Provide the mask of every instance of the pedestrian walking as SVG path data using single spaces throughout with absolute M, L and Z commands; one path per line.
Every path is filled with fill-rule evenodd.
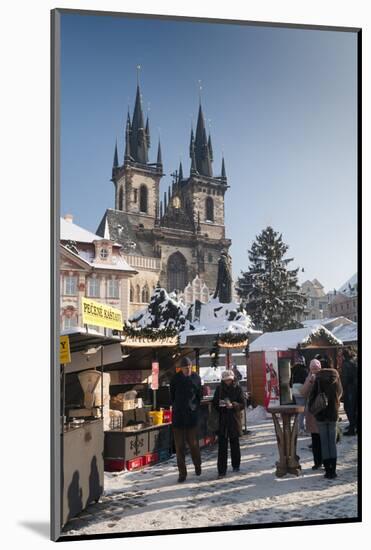
M 305 398 L 301 392 L 308 374 L 308 370 L 305 365 L 305 360 L 303 356 L 299 356 L 291 370 L 290 385 L 292 388 L 292 394 L 294 398 L 296 404 L 300 406 L 305 406 Z M 305 413 L 300 413 L 298 417 L 299 431 L 301 434 L 305 433 Z
M 336 369 L 330 368 L 321 368 L 316 375 L 316 380 L 308 399 L 309 407 L 320 393 L 325 395 L 326 406 L 315 415 L 316 420 L 320 435 L 322 459 L 325 469 L 325 478 L 332 479 L 337 477 L 336 469 L 337 463 L 337 450 L 336 446 L 337 428 L 337 423 L 340 404 L 340 398 L 342 394 L 342 387 L 339 374 Z
M 198 423 L 200 404 L 202 393 L 201 384 L 201 380 L 197 373 L 192 372 L 192 361 L 187 357 L 183 357 L 180 364 L 182 370 L 175 374 L 170 383 L 170 393 L 173 413 L 172 422 L 172 428 L 174 437 L 179 475 L 178 482 L 185 482 L 187 475 L 187 471 L 185 459 L 185 446 L 187 442 L 189 448 L 196 475 L 201 475 L 201 457 L 198 439 Z
M 348 429 L 342 434 L 346 436 L 352 436 L 356 434 L 357 427 L 358 407 L 358 368 L 356 356 L 348 349 L 343 349 L 343 361 L 341 375 L 341 380 L 343 388 L 343 395 L 344 407 L 349 423 Z
M 236 380 L 232 370 L 225 370 L 222 374 L 222 379 L 221 383 L 216 389 L 213 398 L 212 405 L 219 414 L 218 441 L 218 457 L 217 466 L 219 478 L 225 477 L 227 471 L 228 455 L 228 441 L 229 441 L 231 453 L 231 460 L 233 471 L 238 472 L 240 468 L 241 456 L 239 438 L 242 434 L 241 412 L 245 406 L 245 401 L 242 389 Z
M 306 399 L 305 410 L 305 414 L 306 430 L 311 434 L 312 446 L 312 451 L 314 464 L 312 467 L 313 471 L 319 469 L 322 465 L 321 443 L 318 425 L 314 416 L 309 410 L 308 401 L 309 396 L 315 383 L 317 373 L 321 370 L 321 362 L 317 359 L 312 359 L 309 366 L 309 373 L 300 391 L 302 396 Z

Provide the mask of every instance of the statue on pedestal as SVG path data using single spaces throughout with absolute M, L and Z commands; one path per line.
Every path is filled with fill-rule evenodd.
M 232 300 L 232 284 L 231 263 L 231 259 L 230 255 L 226 252 L 222 252 L 218 261 L 218 268 L 217 283 L 214 295 L 214 299 L 218 297 L 221 303 L 230 303 Z

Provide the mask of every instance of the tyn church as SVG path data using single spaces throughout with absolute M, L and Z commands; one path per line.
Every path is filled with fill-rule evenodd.
M 173 183 L 160 199 L 160 184 L 163 174 L 161 144 L 159 140 L 156 163 L 149 163 L 150 133 L 148 116 L 145 125 L 141 101 L 141 91 L 138 83 L 133 116 L 128 112 L 125 133 L 125 150 L 123 160 L 119 159 L 116 142 L 112 172 L 112 180 L 115 191 L 115 207 L 106 211 L 97 230 L 98 235 L 115 241 L 123 245 L 126 259 L 139 271 L 138 277 L 144 281 L 145 271 L 152 272 L 152 280 L 146 281 L 146 297 L 157 281 L 170 292 L 175 290 L 183 292 L 187 284 L 198 275 L 211 291 L 215 289 L 217 277 L 218 261 L 221 252 L 228 251 L 232 241 L 225 236 L 224 196 L 228 188 L 224 158 L 221 163 L 221 175 L 213 175 L 213 153 L 211 135 L 207 136 L 201 101 L 199 108 L 196 133 L 191 129 L 189 152 L 191 163 L 189 177 L 184 176 L 182 162 L 173 176 Z M 134 284 L 131 293 L 131 302 L 147 301 L 135 296 L 135 287 L 141 292 L 141 286 Z

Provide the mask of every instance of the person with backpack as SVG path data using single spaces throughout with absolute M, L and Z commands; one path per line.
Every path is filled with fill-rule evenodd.
M 225 477 L 227 471 L 228 453 L 228 440 L 230 445 L 232 467 L 234 472 L 238 472 L 240 468 L 241 456 L 239 438 L 242 434 L 242 429 L 241 412 L 245 406 L 245 401 L 242 389 L 236 380 L 233 371 L 228 369 L 223 371 L 221 383 L 216 389 L 213 397 L 212 404 L 213 408 L 219 413 L 219 418 L 217 434 L 218 436 L 218 458 L 217 465 L 219 478 Z
M 312 443 L 311 447 L 313 456 L 313 463 L 312 469 L 315 470 L 319 469 L 322 465 L 321 443 L 318 425 L 314 415 L 310 412 L 308 399 L 311 394 L 316 381 L 316 377 L 321 369 L 321 362 L 317 359 L 312 359 L 309 366 L 309 373 L 300 391 L 301 395 L 306 399 L 305 412 L 306 429 L 311 435 Z
M 342 387 L 339 375 L 336 369 L 330 368 L 321 368 L 316 375 L 316 379 L 308 399 L 308 406 L 316 420 L 320 437 L 322 458 L 325 469 L 325 477 L 328 479 L 333 479 L 337 477 L 336 469 L 337 463 L 337 450 L 336 446 L 337 428 L 337 423 L 340 404 L 340 398 L 342 394 Z

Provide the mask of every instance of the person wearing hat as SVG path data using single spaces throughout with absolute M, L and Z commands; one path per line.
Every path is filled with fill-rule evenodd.
M 315 417 L 319 431 L 322 457 L 325 470 L 325 477 L 328 479 L 333 479 L 337 477 L 336 469 L 337 463 L 337 452 L 336 445 L 337 423 L 340 404 L 340 400 L 343 390 L 339 374 L 335 368 L 326 368 L 322 365 L 316 376 L 316 381 L 309 397 L 309 402 L 315 399 L 319 393 L 325 394 L 327 398 L 327 403 L 326 407 L 315 414 Z
M 201 458 L 198 439 L 197 428 L 199 413 L 200 403 L 202 395 L 201 380 L 197 373 L 192 372 L 192 361 L 187 357 L 183 357 L 180 364 L 181 370 L 175 374 L 170 383 L 170 395 L 173 409 L 172 424 L 179 474 L 178 482 L 185 482 L 187 475 L 187 471 L 185 459 L 185 444 L 187 443 L 189 447 L 191 456 L 195 469 L 195 473 L 197 476 L 201 475 Z
M 222 379 L 221 383 L 216 389 L 213 398 L 212 405 L 219 414 L 219 427 L 217 432 L 218 438 L 218 458 L 217 465 L 219 478 L 225 477 L 227 471 L 228 453 L 228 440 L 230 444 L 232 468 L 234 472 L 238 472 L 240 468 L 241 455 L 240 450 L 239 438 L 242 434 L 241 412 L 245 406 L 245 400 L 241 386 L 236 381 L 233 371 L 227 369 L 222 374 Z

